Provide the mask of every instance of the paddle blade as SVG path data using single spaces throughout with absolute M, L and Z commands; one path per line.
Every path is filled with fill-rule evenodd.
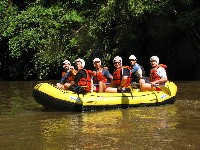
M 167 85 L 165 86 L 159 86 L 159 87 L 162 91 L 168 95 L 172 96 L 171 95 L 171 92 L 168 86 Z

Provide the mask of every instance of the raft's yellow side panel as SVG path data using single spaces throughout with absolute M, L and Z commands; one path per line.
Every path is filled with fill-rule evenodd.
M 98 93 L 94 92 L 92 93 L 88 93 L 84 95 L 80 94 L 78 95 L 75 93 L 71 91 L 60 90 L 54 86 L 47 83 L 41 83 L 37 85 L 36 85 L 34 89 L 37 90 L 54 98 L 57 99 L 73 103 L 80 104 L 84 106 L 92 106 L 113 105 L 128 104 L 132 105 L 145 103 L 143 104 L 153 104 L 158 102 L 162 102 L 175 96 L 177 91 L 177 89 L 176 85 L 172 82 L 167 82 L 166 86 L 170 89 L 170 93 L 169 95 L 162 91 L 157 91 L 141 92 L 140 93 L 138 89 L 134 89 L 131 93 Z

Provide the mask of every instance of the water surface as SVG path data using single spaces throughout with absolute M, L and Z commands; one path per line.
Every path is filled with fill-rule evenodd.
M 45 111 L 42 106 L 41 106 L 35 102 L 32 96 L 32 92 L 33 88 L 38 82 L 17 81 L 19 82 L 0 82 L 0 149 L 5 150 L 9 150 L 14 149 L 18 150 L 27 149 L 55 150 L 68 149 L 137 149 L 162 149 L 167 150 L 178 149 L 198 150 L 200 147 L 200 98 L 199 94 L 200 90 L 200 81 L 193 81 L 175 82 L 178 86 L 178 91 L 175 104 L 155 107 L 143 107 L 124 109 L 119 109 L 106 111 L 88 112 L 53 112 Z M 47 81 L 51 82 L 55 85 L 55 81 Z

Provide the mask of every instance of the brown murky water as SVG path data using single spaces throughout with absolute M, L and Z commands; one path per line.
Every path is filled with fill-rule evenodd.
M 85 149 L 141 149 L 170 150 L 174 149 L 179 150 L 198 150 L 200 146 L 200 81 L 179 82 L 175 82 L 178 86 L 178 92 L 175 104 L 155 107 L 150 107 L 132 108 L 121 110 L 114 110 L 94 112 L 46 112 L 40 105 L 36 103 L 32 97 L 32 88 L 39 82 L 0 82 L 0 150 L 20 150 L 25 149 L 34 150 L 38 149 L 42 150 Z

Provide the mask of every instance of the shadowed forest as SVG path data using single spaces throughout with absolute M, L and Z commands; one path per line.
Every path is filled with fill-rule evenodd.
M 102 61 L 103 65 L 108 67 L 111 73 L 113 69 L 113 58 L 118 55 L 123 58 L 123 65 L 129 65 L 128 57 L 133 54 L 137 57 L 138 63 L 142 65 L 146 72 L 146 76 L 148 76 L 150 67 L 149 58 L 153 55 L 160 57 L 160 63 L 168 65 L 167 71 L 169 80 L 200 80 L 200 68 L 199 64 L 200 60 L 200 0 L 100 0 L 26 0 L 0 0 L 0 80 L 34 80 L 61 79 L 62 62 L 67 59 L 73 63 L 77 58 L 83 58 L 86 62 L 86 69 L 93 69 L 92 61 L 95 57 L 99 57 Z

